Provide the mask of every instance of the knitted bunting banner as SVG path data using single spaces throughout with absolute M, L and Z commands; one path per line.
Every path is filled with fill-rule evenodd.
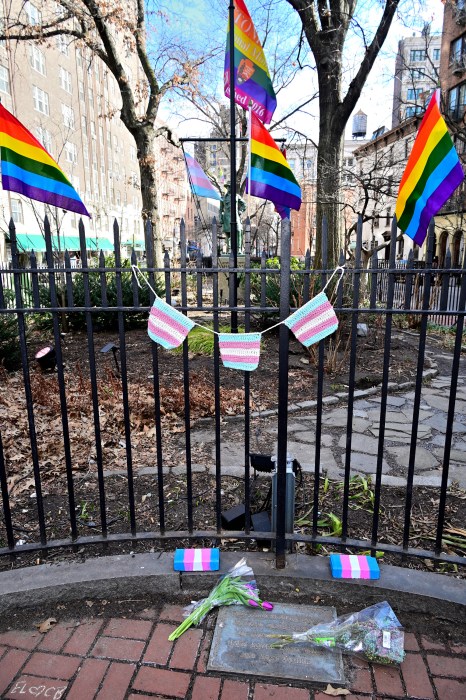
M 307 347 L 320 341 L 338 329 L 338 319 L 325 291 L 331 279 L 337 272 L 341 273 L 340 282 L 344 271 L 343 266 L 338 266 L 333 273 L 322 291 L 287 318 L 262 332 L 246 333 L 218 333 L 191 320 L 157 296 L 150 311 L 148 323 L 148 333 L 151 339 L 166 349 L 172 349 L 181 345 L 192 328 L 196 325 L 218 335 L 220 356 L 225 367 L 245 371 L 253 371 L 258 367 L 260 356 L 261 336 L 283 323 L 293 332 L 298 341 Z M 132 266 L 135 274 L 140 272 L 137 266 Z
M 151 339 L 161 345 L 166 349 L 172 349 L 181 345 L 191 329 L 194 327 L 195 323 L 161 299 L 157 297 L 154 302 L 150 312 L 148 323 L 148 333 Z
M 334 332 L 338 327 L 338 320 L 333 308 L 324 291 L 320 293 L 286 319 L 284 321 L 285 325 L 290 329 L 298 340 L 306 347 L 318 342 Z
M 259 363 L 261 333 L 237 333 L 233 334 L 223 333 L 219 333 L 219 343 L 220 355 L 224 366 L 228 368 L 237 369 L 245 371 L 252 371 L 256 369 Z

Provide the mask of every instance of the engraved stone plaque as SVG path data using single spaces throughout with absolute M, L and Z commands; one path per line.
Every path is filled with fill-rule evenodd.
M 269 612 L 241 606 L 226 606 L 220 608 L 217 620 L 208 663 L 208 670 L 236 673 L 286 679 L 292 679 L 320 683 L 345 683 L 341 652 L 314 648 L 304 643 L 289 645 L 281 649 L 269 648 L 274 640 L 267 636 L 271 634 L 287 634 L 305 631 L 313 625 L 332 620 L 336 617 L 335 607 L 328 607 L 297 605 L 274 604 L 274 610 Z

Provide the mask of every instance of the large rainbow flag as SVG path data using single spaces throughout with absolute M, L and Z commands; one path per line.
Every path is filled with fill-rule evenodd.
M 198 162 L 193 157 L 188 154 L 185 154 L 186 163 L 188 171 L 188 176 L 193 194 L 199 197 L 206 197 L 219 200 L 221 199 L 219 192 L 215 189 Z
M 431 219 L 441 208 L 464 178 L 464 173 L 456 151 L 439 108 L 439 89 L 433 95 L 423 118 L 400 184 L 395 211 L 399 228 L 417 244 L 421 246 L 426 238 L 428 226 Z
M 2 179 L 3 189 L 16 192 L 33 199 L 64 209 L 91 217 L 78 194 L 62 170 L 34 136 L 6 109 L 0 103 L 0 148 Z
M 248 177 L 246 192 L 254 196 L 270 200 L 276 206 L 283 218 L 282 207 L 299 210 L 301 205 L 301 189 L 285 157 L 265 127 L 253 113 L 251 119 L 251 142 L 250 149 L 251 153 L 250 182 Z
M 235 49 L 233 62 L 234 70 L 235 102 L 247 109 L 250 101 L 252 101 L 252 110 L 264 124 L 270 123 L 277 104 L 276 98 L 264 53 L 252 20 L 243 0 L 234 0 L 234 45 Z M 230 33 L 231 29 L 228 24 L 224 73 L 224 94 L 230 98 Z

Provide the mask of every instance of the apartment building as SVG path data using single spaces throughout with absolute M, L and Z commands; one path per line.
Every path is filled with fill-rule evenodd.
M 463 168 L 466 169 L 466 134 L 464 118 L 466 110 L 466 2 L 462 0 L 453 0 L 444 4 L 444 11 L 441 52 L 440 75 L 442 90 L 442 102 L 444 109 L 444 115 L 450 132 L 454 140 L 456 149 L 463 163 Z M 452 266 L 458 266 L 462 263 L 466 241 L 466 209 L 464 182 L 455 192 L 442 209 L 436 219 L 437 253 L 440 265 L 442 265 L 448 249 L 451 253 Z
M 392 129 L 416 115 L 423 113 L 426 103 L 433 89 L 438 85 L 442 37 L 431 34 L 429 25 L 425 25 L 421 35 L 404 38 L 399 43 L 395 64 L 392 122 Z
M 394 215 L 399 183 L 414 142 L 422 117 L 421 113 L 390 130 L 385 130 L 381 133 L 375 132 L 371 140 L 364 143 L 353 151 L 355 162 L 356 178 L 353 207 L 363 216 L 363 247 L 369 252 L 390 240 L 392 220 Z M 403 236 L 397 243 L 396 258 L 404 261 L 413 247 L 415 258 L 419 256 L 419 247 L 413 244 L 411 237 Z M 379 257 L 388 259 L 390 251 L 387 246 L 379 252 Z
M 118 220 L 123 254 L 128 254 L 132 246 L 142 253 L 144 242 L 139 170 L 135 142 L 119 118 L 121 99 L 116 80 L 103 63 L 85 47 L 78 45 L 69 37 L 59 36 L 42 43 L 6 41 L 0 45 L 0 97 L 2 102 L 38 139 L 59 164 L 80 195 L 92 217 L 84 220 L 90 249 L 113 249 L 113 221 Z M 9 221 L 12 217 L 21 241 L 28 234 L 40 248 L 43 216 L 48 214 L 55 232 L 59 231 L 65 243 L 78 235 L 78 216 L 25 198 L 15 193 L 2 190 L 0 196 L 0 261 L 8 260 L 7 230 Z M 158 171 L 160 224 L 163 238 L 173 238 L 173 231 L 186 211 L 187 184 L 182 153 L 160 137 L 156 143 L 156 159 L 164 165 Z M 39 2 L 12 0 L 29 25 L 39 25 L 61 9 L 54 1 Z M 141 77 L 139 63 L 135 54 L 126 53 L 124 67 L 131 81 L 137 82 Z

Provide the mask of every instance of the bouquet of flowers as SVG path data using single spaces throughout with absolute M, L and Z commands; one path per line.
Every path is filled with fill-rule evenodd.
M 172 641 L 181 636 L 188 628 L 201 622 L 209 611 L 215 607 L 226 605 L 244 605 L 267 610 L 273 610 L 273 604 L 260 600 L 258 588 L 254 579 L 247 579 L 254 576 L 252 569 L 245 563 L 247 559 L 243 558 L 223 576 L 213 589 L 208 597 L 196 602 L 193 602 L 183 610 L 186 617 L 176 630 L 167 638 Z
M 373 662 L 386 664 L 393 663 L 401 663 L 404 658 L 404 634 L 401 626 L 394 612 L 387 602 L 381 602 L 366 608 L 359 612 L 338 617 L 332 621 L 315 625 L 303 633 L 271 635 L 277 639 L 271 646 L 275 648 L 281 648 L 286 645 L 298 642 L 307 642 L 316 647 L 340 648 L 343 652 L 360 655 Z

